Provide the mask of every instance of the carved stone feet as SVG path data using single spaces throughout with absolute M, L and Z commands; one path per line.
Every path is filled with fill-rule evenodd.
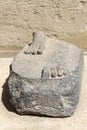
M 49 38 L 42 32 L 37 32 L 33 34 L 34 36 L 33 42 L 30 46 L 28 45 L 15 57 L 13 62 L 11 66 L 10 73 L 8 81 L 8 85 L 10 97 L 10 101 L 13 106 L 18 113 L 22 115 L 25 114 L 30 115 L 28 114 L 37 115 L 43 115 L 57 117 L 64 117 L 71 116 L 74 112 L 76 108 L 76 106 L 79 100 L 80 89 L 82 77 L 84 58 L 81 50 L 73 45 L 67 43 L 62 41 L 58 41 L 49 37 Z M 42 55 L 37 55 L 40 54 Z
M 47 39 L 45 33 L 41 31 L 37 31 L 39 32 L 34 32 L 33 35 L 33 43 L 30 45 L 28 47 L 24 52 L 26 54 L 34 54 L 32 55 L 42 54 L 45 49 L 46 39 Z
M 70 73 L 68 72 L 67 68 L 64 66 L 57 65 L 53 65 L 50 67 L 44 67 L 41 73 L 41 77 L 44 78 L 59 78 L 60 76 L 60 78 L 65 76 Z

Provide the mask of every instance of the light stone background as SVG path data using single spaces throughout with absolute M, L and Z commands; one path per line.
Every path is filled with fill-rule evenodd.
M 14 112 L 9 111 L 8 112 L 7 107 L 5 107 L 2 101 L 2 94 L 3 90 L 2 86 L 4 85 L 5 81 L 9 74 L 9 66 L 12 61 L 13 58 L 6 58 L 2 56 L 2 58 L 0 58 L 0 130 L 87 130 L 87 55 L 85 55 L 84 58 L 85 63 L 83 77 L 82 85 L 81 90 L 80 101 L 74 114 L 72 117 L 64 118 L 51 118 L 47 117 L 29 116 L 22 116 L 18 115 Z M 8 98 L 4 92 L 4 99 L 6 99 Z M 6 102 L 6 106 L 9 106 L 9 104 L 10 103 Z
M 21 48 L 26 44 L 32 41 L 32 32 L 36 31 L 37 30 L 42 30 L 52 37 L 70 42 L 80 47 L 85 51 L 87 51 L 87 0 L 0 0 L 0 51 L 3 49 L 17 50 Z
M 26 44 L 32 41 L 32 32 L 39 30 L 45 31 L 48 35 L 52 37 L 70 42 L 80 47 L 85 51 L 87 51 L 87 0 L 0 0 L 0 130 L 46 130 L 87 130 L 87 55 L 84 56 L 85 64 L 84 70 L 83 79 L 81 90 L 80 101 L 76 110 L 73 116 L 68 118 L 50 118 L 34 116 L 20 116 L 13 112 L 7 110 L 2 101 L 2 92 L 3 90 L 2 86 L 4 85 L 5 81 L 9 74 L 9 66 L 12 61 L 12 57 Z M 6 96 L 5 99 L 7 98 Z M 7 104 L 8 106 L 8 101 Z

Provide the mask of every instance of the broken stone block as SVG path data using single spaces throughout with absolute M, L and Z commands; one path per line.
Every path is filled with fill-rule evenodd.
M 45 33 L 40 31 L 33 33 L 33 42 L 30 44 L 25 46 L 23 50 L 16 55 L 10 67 L 10 73 L 8 82 L 10 97 L 10 101 L 13 106 L 19 114 L 24 114 L 43 115 L 57 117 L 64 117 L 71 116 L 74 112 L 76 108 L 77 104 L 79 100 L 80 90 L 82 77 L 83 67 L 83 54 L 81 50 L 77 47 L 69 43 L 63 42 L 65 41 L 60 41 L 47 37 Z

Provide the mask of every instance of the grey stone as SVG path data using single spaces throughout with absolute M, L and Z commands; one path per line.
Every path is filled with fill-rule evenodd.
M 10 101 L 16 110 L 19 114 L 26 114 L 43 115 L 57 117 L 64 117 L 71 116 L 74 112 L 76 108 L 77 104 L 79 100 L 80 90 L 82 77 L 83 67 L 83 54 L 81 50 L 77 47 L 69 43 L 63 42 L 65 41 L 60 41 L 50 38 L 45 35 L 45 33 L 39 31 L 39 32 L 34 33 L 34 38 L 32 44 L 26 45 L 22 51 L 18 54 L 15 57 L 10 67 L 10 73 L 8 83 L 10 95 Z

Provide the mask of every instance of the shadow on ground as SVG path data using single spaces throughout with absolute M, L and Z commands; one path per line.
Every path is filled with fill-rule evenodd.
M 7 78 L 3 86 L 2 85 L 3 90 L 2 95 L 2 101 L 7 110 L 11 112 L 15 112 L 16 114 L 16 111 L 12 106 L 9 101 L 10 99 L 10 97 L 8 85 L 8 78 Z

